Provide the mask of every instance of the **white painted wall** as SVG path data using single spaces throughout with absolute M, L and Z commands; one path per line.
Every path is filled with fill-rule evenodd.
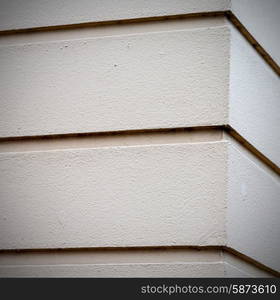
M 83 23 L 141 18 L 185 14 L 200 13 L 231 10 L 253 36 L 266 50 L 279 65 L 280 60 L 279 49 L 278 29 L 280 25 L 279 20 L 280 4 L 279 0 L 187 0 L 175 0 L 171 1 L 165 0 L 123 0 L 119 1 L 113 0 L 80 0 L 79 2 L 66 0 L 61 1 L 50 0 L 46 1 L 40 0 L 35 1 L 31 0 L 0 0 L 0 30 L 8 30 L 39 27 L 50 26 L 76 24 Z
M 144 249 L 100 250 L 57 251 L 10 253 L 4 253 L 0 254 L 0 277 L 28 277 L 32 276 L 37 277 L 127 277 L 273 277 L 270 273 L 266 272 L 247 262 L 226 252 L 217 249 L 215 250 L 197 250 L 187 248 L 183 249 Z
M 280 166 L 280 133 L 279 129 L 280 121 L 280 82 L 279 77 L 232 25 L 231 27 L 231 58 L 230 67 L 229 124 L 242 136 L 250 143 L 277 165 Z
M 1 174 L 0 191 L 1 200 L 0 241 L 1 249 L 12 249 L 92 247 L 160 246 L 183 245 L 187 246 L 226 245 L 273 269 L 279 270 L 279 229 L 278 218 L 280 211 L 279 197 L 280 193 L 279 177 L 248 153 L 231 139 L 226 141 L 221 141 L 143 146 L 105 147 L 82 149 L 4 153 L 0 154 L 0 170 Z
M 222 18 L 181 21 L 131 26 L 130 35 L 128 30 L 130 26 L 113 26 L 106 29 L 76 30 L 67 33 L 41 34 L 19 36 L 19 41 L 5 37 L 1 38 L 0 59 L 2 67 L 0 73 L 1 82 L 0 135 L 3 137 L 121 130 L 180 127 L 229 124 L 250 143 L 277 165 L 279 165 L 280 138 L 279 134 L 280 96 L 279 78 L 232 25 L 230 33 L 227 25 Z M 79 31 L 85 36 L 79 38 Z
M 174 0 L 172 1 L 166 0 L 81 0 L 78 2 L 74 0 L 47 0 L 49 1 L 39 0 L 34 1 L 32 0 L 0 0 L 0 30 L 4 30 L 26 28 L 48 26 L 71 24 L 80 23 L 117 20 L 170 15 L 195 13 L 217 11 L 223 11 L 229 8 L 230 0 Z
M 231 254 L 227 251 L 223 251 L 222 253 L 224 264 L 226 277 L 236 277 L 260 277 L 264 278 L 265 277 L 274 277 L 272 274 L 258 267 L 251 263 L 247 262 L 236 255 Z
M 224 267 L 223 263 L 218 262 L 216 263 L 196 263 L 154 264 L 122 264 L 110 265 L 106 264 L 92 265 L 48 265 L 42 266 L 38 265 L 28 266 L 4 266 L 0 267 L 0 277 L 224 277 Z
M 229 38 L 229 31 L 226 26 L 193 30 L 153 33 L 53 42 L 12 45 L 0 47 L 0 56 L 1 72 L 0 77 L 1 101 L 0 136 L 18 136 L 86 132 L 157 128 L 180 127 L 199 125 L 211 125 L 224 124 L 227 117 L 227 94 Z
M 130 147 L 122 147 L 112 144 L 93 143 L 91 147 L 62 142 L 60 151 L 56 145 L 33 145 L 27 150 L 24 144 L 0 154 L 0 211 L 0 249 L 84 247 L 202 245 L 227 245 L 279 272 L 279 199 L 280 191 L 279 178 L 233 141 L 209 140 L 200 137 L 195 142 L 178 140 L 176 145 L 154 145 L 144 138 L 141 142 L 129 141 Z M 54 134 L 214 125 L 230 125 L 250 143 L 271 160 L 279 165 L 280 138 L 279 133 L 280 97 L 279 78 L 239 33 L 219 18 L 138 25 L 113 26 L 65 32 L 29 34 L 1 37 L 0 56 L 0 137 Z M 75 16 L 69 14 L 76 2 L 69 1 L 60 7 L 42 1 L 32 2 L 2 1 L 3 9 L 0 13 L 0 26 L 1 30 L 116 19 L 198 12 L 228 9 L 228 1 L 187 1 L 183 6 L 179 0 L 159 7 L 157 0 L 149 7 L 146 1 L 120 2 L 118 10 L 110 10 L 112 1 L 88 2 L 84 4 L 94 5 L 93 13 L 79 3 Z M 118 262 L 109 266 L 86 264 L 82 266 L 20 266 L 6 265 L 0 269 L 0 274 L 66 275 L 122 274 L 158 276 L 163 275 L 205 276 L 210 274 L 242 276 L 250 273 L 230 260 L 203 264 L 195 263 L 158 265 L 154 263 L 119 266 Z M 278 25 L 274 16 L 262 27 L 255 17 L 251 19 L 248 9 L 240 9 L 237 1 L 232 6 L 237 15 L 253 35 L 265 37 L 259 41 L 275 57 L 275 49 L 280 47 L 268 30 Z
M 280 0 L 187 0 L 175 0 L 171 1 L 165 0 L 123 0 L 119 1 L 113 0 L 80 0 L 79 2 L 71 0 L 64 0 L 60 1 L 50 0 L 46 1 L 40 0 L 35 1 L 31 0 L 0 0 L 0 31 L 7 30 L 42 27 L 61 25 L 78 24 L 82 23 L 130 19 L 172 15 L 214 12 L 232 11 L 233 13 L 253 36 L 264 48 L 278 64 L 280 63 L 278 29 L 280 25 L 279 20 L 280 4 Z
M 280 258 L 279 254 L 280 244 L 280 228 L 279 224 L 280 206 L 280 184 L 278 175 L 271 174 L 251 155 L 241 151 L 235 146 L 229 147 L 229 179 L 227 209 L 227 245 L 236 250 L 275 270 L 280 270 Z
M 11 265 L 79 265 L 83 264 L 90 265 L 109 264 L 113 265 L 120 264 L 163 264 L 167 263 L 171 264 L 178 263 L 214 263 L 221 262 L 224 255 L 220 249 L 209 249 L 202 248 L 198 249 L 194 248 L 165 248 L 126 248 L 86 249 L 81 249 L 63 250 L 25 251 L 19 252 L 15 251 L 5 252 L 1 252 L 0 257 L 0 266 Z
M 41 152 L 5 153 L 0 154 L 0 171 L 2 179 L 0 183 L 1 210 L 0 229 L 0 249 L 88 247 L 191 245 L 225 245 L 226 147 L 226 142 L 211 142 L 206 143 L 121 147 L 110 147 L 91 149 L 82 149 Z
M 250 33 L 258 42 L 270 55 L 274 59 L 279 66 L 280 64 L 280 45 L 279 36 L 280 20 L 279 16 L 280 12 L 280 0 L 231 0 L 231 9 L 235 16 L 237 17 Z

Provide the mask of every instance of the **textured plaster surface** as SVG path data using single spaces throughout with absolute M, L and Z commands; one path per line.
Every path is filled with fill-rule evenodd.
M 0 153 L 0 170 L 2 179 L 0 183 L 1 210 L 0 227 L 0 249 L 90 247 L 184 245 L 225 245 L 226 142 L 201 143 L 149 146 L 119 147 L 41 152 L 11 153 Z
M 227 115 L 229 33 L 227 25 L 213 28 L 200 28 L 196 30 L 181 30 L 169 32 L 152 33 L 41 43 L 23 44 L 0 47 L 1 82 L 0 136 L 20 136 L 137 129 L 181 127 L 200 125 L 217 125 L 226 123 Z
M 197 250 L 188 248 L 186 249 L 143 249 L 101 250 L 57 251 L 10 253 L 0 253 L 0 277 L 17 277 L 21 276 L 26 277 L 34 276 L 42 277 L 46 276 L 55 277 L 88 277 L 98 277 L 102 276 L 109 277 L 193 277 L 272 277 L 272 275 L 241 259 L 218 249 L 206 250 Z
M 230 67 L 229 124 L 244 138 L 272 161 L 279 166 L 280 164 L 280 133 L 279 129 L 280 121 L 280 82 L 279 78 L 267 64 L 233 26 L 231 26 L 231 58 Z
M 0 0 L 0 30 L 18 29 L 25 28 L 60 25 L 80 23 L 117 20 L 170 15 L 196 13 L 216 11 L 223 11 L 229 9 L 229 0 L 174 0 L 172 1 L 166 0 L 83 0 L 78 1 L 72 0 L 59 0 L 61 1 L 51 0 L 46 1 L 42 0 L 33 1 L 31 0 Z
M 280 66 L 280 51 L 279 53 L 280 45 L 279 36 L 280 20 L 279 16 L 280 8 L 280 0 L 231 0 L 231 10 L 246 28 L 250 33 L 258 42 L 269 54 L 276 62 Z
M 278 177 L 260 162 L 231 139 L 227 141 L 216 141 L 143 146 L 101 146 L 90 149 L 68 149 L 27 152 L 4 152 L 0 153 L 1 189 L 1 236 L 0 241 L 1 249 L 15 249 L 81 247 L 202 245 L 226 245 L 274 269 L 278 270 L 279 228 L 278 223 L 280 190 Z
M 38 265 L 28 266 L 0 266 L 0 277 L 224 277 L 224 265 L 220 262 L 215 263 L 196 263 L 152 264 L 149 263 L 145 264 L 112 264 L 86 265 L 88 264 L 80 265 L 48 265 L 42 266 Z
M 59 32 L 18 35 L 18 40 L 7 36 L 2 38 L 0 50 L 1 72 L 1 85 L 0 133 L 1 137 L 127 130 L 181 127 L 229 124 L 252 145 L 275 164 L 279 165 L 280 138 L 278 129 L 280 110 L 280 89 L 279 78 L 235 28 L 220 18 L 202 18 L 190 20 L 161 22 L 133 25 L 102 27 L 90 30 L 74 30 Z
M 1 143 L 0 166 L 0 249 L 84 247 L 202 245 L 226 245 L 279 272 L 279 237 L 280 191 L 279 178 L 232 141 L 217 141 L 218 135 L 193 134 L 188 136 L 152 134 L 144 134 L 136 137 L 129 135 L 114 139 L 86 137 L 83 141 L 79 138 L 21 141 Z M 159 128 L 166 128 L 228 124 L 271 161 L 279 165 L 279 140 L 280 91 L 279 78 L 236 30 L 221 17 L 187 20 L 110 26 L 63 31 L 4 36 L 0 40 L 0 137 L 74 133 Z M 187 13 L 228 10 L 230 1 L 173 1 L 160 1 L 119 1 L 117 9 L 113 9 L 115 1 L 83 1 L 84 5 L 71 1 L 54 2 L 10 1 L 0 1 L 0 30 Z M 73 264 L 71 260 L 63 265 L 48 263 L 42 267 L 40 257 L 35 265 L 8 265 L 6 260 L 0 270 L 0 274 L 30 276 L 113 276 L 165 276 L 233 276 L 262 275 L 232 258 L 214 261 L 202 258 L 181 263 L 169 261 L 156 263 L 152 257 L 145 262 L 132 260 L 122 265 L 117 259 L 110 264 L 87 262 Z M 275 35 L 278 27 L 277 9 L 279 1 L 257 1 L 258 5 L 251 6 L 252 0 L 234 0 L 232 10 L 258 42 L 278 61 L 279 42 Z M 76 6 L 76 14 L 69 13 Z M 94 10 L 87 9 L 93 4 Z
M 227 245 L 236 250 L 275 270 L 280 270 L 280 255 L 279 257 L 280 242 L 279 238 L 280 234 L 279 218 L 280 212 L 280 185 L 278 176 L 272 176 L 252 160 L 245 153 L 241 153 L 235 146 L 230 146 L 229 151 L 229 179 L 227 209 Z
M 254 37 L 266 50 L 279 65 L 280 60 L 279 51 L 278 29 L 280 24 L 279 19 L 280 2 L 277 0 L 221 0 L 175 0 L 171 1 L 165 0 L 108 0 L 104 1 L 100 0 L 80 0 L 79 2 L 72 0 L 65 0 L 59 1 L 51 0 L 47 1 L 39 0 L 35 1 L 29 0 L 0 0 L 0 30 L 9 30 L 52 26 L 84 23 L 106 21 L 153 17 L 162 16 L 183 14 L 204 13 L 219 11 L 221 12 L 231 10 L 246 28 Z

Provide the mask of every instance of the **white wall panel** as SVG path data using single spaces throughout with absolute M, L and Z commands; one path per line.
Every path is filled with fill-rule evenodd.
M 228 246 L 238 251 L 275 270 L 280 270 L 280 258 L 279 254 L 280 244 L 280 228 L 279 224 L 280 206 L 280 183 L 277 174 L 273 176 L 248 156 L 238 150 L 235 146 L 231 146 L 229 150 L 229 182 L 227 212 L 227 232 Z
M 280 122 L 280 79 L 262 58 L 234 27 L 232 27 L 231 40 L 230 89 L 229 124 L 242 136 L 250 143 L 277 165 L 280 166 L 280 132 L 279 128 Z
M 195 13 L 217 11 L 223 11 L 229 9 L 229 0 L 175 0 L 171 1 L 167 0 L 84 0 L 77 1 L 73 0 L 47 0 L 49 1 L 39 0 L 34 1 L 32 0 L 0 0 L 0 30 L 18 29 L 25 28 L 60 25 L 90 22 L 109 21 L 113 20 L 130 19 L 148 17 Z
M 259 160 L 225 134 L 223 139 L 221 126 L 219 130 L 194 131 L 186 137 L 182 132 L 122 134 L 118 135 L 77 137 L 41 140 L 35 139 L 2 141 L 0 157 L 0 250 L 53 248 L 161 246 L 227 246 L 272 269 L 280 271 L 279 255 L 280 241 L 280 186 L 279 177 Z M 223 125 L 229 125 L 266 157 L 279 166 L 280 140 L 280 90 L 279 77 L 236 29 L 221 16 L 168 21 L 120 24 L 64 30 L 5 35 L 0 36 L 0 138 L 77 133 Z M 36 1 L 0 0 L 0 30 L 7 30 L 148 17 L 232 10 L 246 28 L 279 64 L 278 13 L 280 1 L 238 0 L 186 1 L 182 0 L 106 1 Z M 147 255 L 147 261 L 124 261 L 71 263 L 41 263 L 49 260 L 48 253 L 43 260 L 38 254 L 36 265 L 19 260 L 19 265 L 0 259 L 0 276 L 159 276 L 231 276 L 268 275 L 228 256 L 201 260 L 157 262 Z
M 227 251 L 223 251 L 223 258 L 225 270 L 225 273 L 226 277 L 258 277 L 273 277 L 276 276 L 266 270 L 263 269 L 250 262 L 246 261 L 238 256 L 232 254 Z
M 86 265 L 88 264 L 80 265 L 34 265 L 12 266 L 0 266 L 0 277 L 115 277 L 113 278 L 120 277 L 224 277 L 224 266 L 222 262 L 210 263 L 198 263 L 157 264 L 118 264 L 114 265 L 112 264 Z
M 0 240 L 1 249 L 13 249 L 91 247 L 159 246 L 185 245 L 184 246 L 226 245 L 273 269 L 279 270 L 279 229 L 278 218 L 280 211 L 279 199 L 280 189 L 278 177 L 231 140 L 227 141 L 143 146 L 115 147 L 103 147 L 99 148 L 25 152 L 0 153 L 0 169 L 1 173 L 0 192 L 1 199 Z M 230 146 L 229 157 L 227 148 L 228 142 Z
M 0 249 L 91 247 L 183 245 L 225 245 L 226 143 L 222 142 L 203 143 L 150 146 L 119 147 L 41 152 L 5 153 L 0 154 L 0 170 L 1 174 L 0 189 L 1 204 L 0 231 Z
M 158 277 L 273 277 L 273 275 L 240 258 L 218 249 L 201 249 L 197 250 L 188 248 L 174 249 L 166 248 L 138 249 L 103 250 L 92 250 L 52 251 L 12 252 L 0 253 L 0 277 L 42 277 L 46 276 L 51 277 Z
M 152 33 L 107 37 L 13 45 L 0 47 L 0 87 L 1 91 L 0 102 L 0 137 L 19 136 L 119 130 L 195 126 L 225 124 L 227 117 L 227 108 L 229 53 L 229 29 L 226 26 L 193 30 Z
M 280 45 L 279 36 L 280 20 L 279 16 L 280 12 L 280 0 L 231 0 L 231 10 L 246 28 L 250 33 L 258 42 L 270 55 L 274 59 L 279 66 L 280 63 Z

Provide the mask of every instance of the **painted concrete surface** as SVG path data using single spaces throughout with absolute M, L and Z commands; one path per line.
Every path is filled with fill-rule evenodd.
M 213 131 L 213 135 L 206 134 L 178 135 L 144 134 L 95 139 L 74 137 L 50 140 L 10 141 L 0 144 L 0 210 L 0 249 L 88 247 L 171 246 L 176 245 L 195 246 L 226 245 L 279 272 L 279 201 L 280 190 L 279 177 L 232 139 L 222 140 L 220 135 Z M 271 161 L 279 165 L 280 137 L 279 133 L 280 97 L 279 78 L 234 27 L 220 17 L 105 27 L 7 36 L 0 39 L 0 90 L 0 137 L 93 132 L 216 125 L 229 125 Z M 85 262 L 81 265 L 69 262 L 43 265 L 40 257 L 35 265 L 8 265 L 6 260 L 0 270 L 0 274 L 46 276 L 109 276 L 117 273 L 144 276 L 206 276 L 211 273 L 217 276 L 247 276 L 253 270 L 226 258 L 214 261 L 160 262 L 156 263 L 152 258 L 146 262 L 127 262 L 113 261 L 109 264 Z M 55 9 L 59 13 L 42 15 L 46 2 L 27 2 L 8 1 L 0 1 L 5 8 L 3 19 L 0 11 L 0 28 L 5 29 L 55 25 L 61 22 L 87 22 L 88 16 L 81 10 L 69 18 L 68 9 L 74 2 L 62 7 L 48 5 L 49 11 Z M 127 0 L 120 3 L 119 10 L 108 10 L 108 2 L 94 1 L 95 11 L 89 15 L 96 20 L 104 20 L 105 12 L 108 18 L 126 18 L 155 15 L 198 12 L 202 6 L 209 11 L 229 9 L 229 1 L 189 1 L 187 8 L 178 0 L 163 7 L 157 5 L 147 8 L 147 1 L 135 2 L 138 6 L 129 8 Z M 267 30 L 278 26 L 274 15 L 262 26 L 257 19 L 261 6 L 249 10 L 250 0 L 243 2 L 245 9 L 240 9 L 240 1 L 231 4 L 239 19 L 272 56 L 277 60 L 278 41 Z M 25 18 L 33 10 L 37 11 L 36 18 Z M 276 1 L 270 0 L 260 5 L 276 5 Z M 18 13 L 17 18 L 11 18 L 11 11 Z M 267 18 L 264 9 L 263 21 Z
M 1 38 L 0 56 L 1 66 L 1 85 L 0 133 L 1 137 L 38 135 L 163 128 L 229 124 L 252 145 L 274 163 L 279 166 L 280 137 L 278 128 L 280 111 L 279 99 L 280 95 L 279 78 L 235 28 L 221 17 L 132 25 L 112 26 L 92 29 L 19 35 Z
M 105 0 L 80 0 L 79 2 L 72 0 L 59 0 L 61 1 L 51 0 L 46 1 L 42 0 L 33 1 L 31 0 L 20 1 L 22 0 L 0 0 L 0 30 L 18 29 L 25 28 L 71 24 L 90 22 L 95 22 L 138 18 L 160 16 L 219 11 L 223 11 L 229 8 L 230 0 L 175 0 L 171 1 L 167 0 Z
M 226 142 L 218 142 L 144 146 L 118 147 L 108 147 L 92 149 L 79 149 L 54 151 L 1 153 L 0 158 L 1 177 L 0 188 L 1 201 L 0 238 L 1 249 L 86 247 L 200 245 L 225 245 Z
M 280 242 L 279 238 L 280 234 L 279 217 L 280 211 L 280 181 L 277 175 L 272 176 L 262 168 L 246 154 L 241 152 L 234 146 L 229 147 L 229 182 L 227 208 L 227 245 L 232 248 L 250 257 L 275 270 L 280 271 L 280 258 L 279 256 Z
M 280 51 L 279 53 L 280 45 L 279 36 L 280 20 L 279 16 L 280 10 L 280 0 L 231 0 L 231 9 L 234 14 L 241 22 L 250 33 L 258 42 L 270 55 L 274 59 L 279 66 L 280 64 Z
M 133 0 L 109 1 L 95 0 L 67 1 L 63 0 L 58 2 L 54 0 L 46 1 L 39 0 L 35 1 L 29 0 L 22 1 L 18 0 L 0 0 L 0 30 L 9 30 L 73 24 L 106 21 L 153 17 L 183 14 L 203 13 L 219 11 L 220 12 L 231 10 L 253 36 L 266 50 L 278 64 L 280 62 L 279 49 L 278 29 L 280 25 L 278 16 L 280 9 L 280 2 L 277 0 L 204 0 L 176 0 L 172 1 L 164 0 Z
M 223 26 L 228 22 L 224 16 L 203 16 L 205 17 L 185 18 L 152 21 L 115 24 L 101 26 L 75 27 L 66 30 L 64 29 L 34 31 L 17 34 L 4 34 L 0 35 L 0 45 L 6 45 L 25 44 L 42 42 L 59 41 L 105 37 L 124 35 L 129 35 L 143 33 L 168 31 L 185 30 L 222 26 Z
M 186 249 L 134 249 L 112 250 L 99 250 L 57 251 L 10 253 L 0 253 L 0 277 L 31 277 L 29 276 L 42 277 L 46 276 L 53 277 L 142 277 L 273 277 L 272 275 L 241 259 L 218 249 L 213 250 L 205 249 L 196 250 L 188 248 Z
M 224 277 L 224 265 L 219 262 L 217 263 L 197 263 L 165 264 L 145 264 L 103 265 L 57 265 L 39 266 L 41 265 L 29 266 L 0 266 L 0 277 L 212 277 Z
M 235 266 L 232 265 L 226 262 L 224 263 L 225 275 L 226 273 L 225 277 L 234 278 L 243 278 L 252 277 L 251 275 L 242 270 L 241 270 Z
M 191 143 L 215 141 L 221 140 L 223 136 L 223 130 L 219 128 L 208 129 L 203 127 L 195 129 L 189 128 L 172 130 L 136 132 L 121 132 L 110 134 L 106 133 L 100 134 L 93 134 L 78 136 L 65 136 L 61 137 L 42 138 L 15 140 L 0 141 L 0 152 L 19 152 L 42 151 L 50 150 L 69 149 L 96 148 L 100 147 L 127 146 L 163 144 L 170 144 Z
M 158 145 L 111 146 L 88 149 L 65 149 L 49 151 L 17 152 L 4 152 L 0 153 L 1 183 L 1 234 L 0 241 L 1 249 L 13 249 L 89 247 L 162 246 L 183 245 L 187 246 L 226 245 L 275 270 L 279 270 L 279 226 L 278 222 L 280 189 L 278 176 L 271 171 L 230 138 L 225 140 Z
M 99 250 L 87 249 L 89 250 L 57 251 L 10 253 L 0 253 L 0 277 L 19 276 L 50 276 L 73 277 L 82 276 L 97 277 L 101 276 L 108 277 L 158 277 L 169 276 L 173 277 L 200 276 L 206 277 L 211 276 L 223 276 L 224 271 L 222 261 L 221 251 L 217 250 L 174 249 L 135 249 Z
M 280 133 L 279 129 L 280 119 L 280 79 L 266 63 L 232 25 L 231 27 L 231 58 L 230 67 L 229 124 L 242 136 L 250 143 L 277 165 L 280 166 Z
M 92 249 L 52 250 L 38 251 L 6 252 L 0 252 L 0 266 L 7 265 L 60 265 L 101 264 L 145 264 L 150 263 L 163 264 L 168 263 L 172 264 L 177 263 L 194 263 L 198 262 L 207 263 L 213 263 L 221 261 L 221 258 L 224 256 L 219 249 L 205 249 L 183 248 L 123 248 L 115 249 L 117 248 L 96 249 L 90 248 Z
M 229 61 L 229 29 L 221 27 L 142 34 L 53 42 L 6 46 L 0 48 L 1 79 L 0 84 L 1 89 L 0 136 L 20 136 L 122 130 L 137 129 L 181 127 L 200 125 L 212 125 L 225 124 L 227 117 L 228 71 Z
M 227 277 L 263 277 L 261 278 L 268 277 L 273 277 L 275 276 L 265 270 L 261 269 L 259 266 L 255 266 L 254 264 L 247 262 L 239 257 L 230 253 L 227 251 L 223 251 L 222 253 L 225 269 L 225 273 Z

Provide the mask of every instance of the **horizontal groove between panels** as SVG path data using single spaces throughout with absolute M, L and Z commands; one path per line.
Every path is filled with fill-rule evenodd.
M 148 22 L 153 21 L 161 21 L 177 19 L 195 18 L 200 17 L 205 17 L 224 16 L 226 12 L 220 11 L 214 12 L 195 13 L 187 14 L 179 14 L 163 16 L 146 17 L 138 18 L 104 21 L 88 22 L 72 24 L 56 25 L 46 26 L 40 27 L 24 28 L 20 29 L 4 30 L 0 31 L 0 35 L 7 35 L 21 33 L 26 33 L 40 31 L 48 31 L 73 29 L 78 28 L 95 27 L 113 25 L 127 24 L 136 23 Z
M 70 28 L 66 29 L 60 28 L 53 30 L 22 32 L 15 34 L 0 34 L 0 43 L 1 47 L 38 43 L 76 40 L 101 38 L 128 35 L 136 35 L 174 31 L 181 31 L 203 29 L 210 27 L 212 28 L 226 25 L 228 22 L 225 16 L 220 15 L 212 17 L 212 16 L 172 19 L 141 22 L 115 24 L 111 24 L 99 26 L 87 26 L 79 28 Z
M 134 130 L 106 132 L 86 133 L 54 135 L 33 136 L 15 137 L 10 137 L 0 138 L 0 153 L 15 152 L 45 151 L 69 149 L 97 148 L 104 147 L 129 146 L 145 145 L 164 144 L 189 143 L 214 142 L 223 140 L 223 132 L 227 132 L 232 137 L 243 147 L 249 151 L 276 174 L 280 176 L 280 168 L 258 150 L 229 125 L 223 126 L 203 126 L 183 128 Z
M 58 25 L 41 27 L 27 28 L 20 29 L 6 30 L 0 31 L 0 37 L 10 35 L 24 33 L 29 33 L 49 31 L 66 30 L 105 26 L 112 25 L 116 25 L 138 23 L 172 20 L 185 19 L 192 19 L 202 17 L 210 17 L 225 16 L 239 31 L 261 56 L 272 69 L 279 77 L 280 73 L 280 67 L 273 59 L 269 54 L 257 41 L 250 33 L 237 17 L 229 10 L 225 11 L 219 11 L 199 13 L 181 14 L 162 16 L 147 17 L 130 19 L 90 22 L 71 24 Z
M 236 141 L 244 148 L 254 155 L 257 159 L 266 165 L 271 170 L 278 175 L 280 175 L 280 170 L 279 166 L 278 166 L 266 156 L 250 143 L 233 128 L 231 126 L 227 125 L 225 127 L 224 125 L 225 132 L 226 132 Z
M 250 33 L 237 17 L 230 11 L 226 11 L 226 15 L 228 19 L 237 29 L 245 38 L 252 46 L 264 60 L 272 69 L 279 77 L 280 74 L 280 66 L 273 59 L 269 54 L 258 42 Z
M 14 252 L 0 252 L 0 266 L 4 265 L 49 264 L 81 264 L 85 263 L 96 264 L 125 263 L 154 263 L 175 262 L 173 261 L 181 262 L 188 261 L 186 262 L 197 261 L 216 261 L 221 258 L 220 250 L 216 249 L 207 249 L 199 250 L 189 247 L 191 248 L 85 248 L 53 250 L 41 250 Z
M 175 129 L 139 130 L 109 132 L 70 134 L 59 135 L 37 136 L 11 138 L 0 138 L 0 152 L 14 152 L 37 151 L 51 150 L 68 149 L 93 148 L 119 146 L 130 146 L 139 145 L 162 144 L 184 143 L 199 142 L 203 142 L 218 141 L 222 139 L 222 129 L 214 126 L 212 127 L 177 128 Z
M 79 255 L 81 260 L 81 255 L 84 255 L 88 257 L 95 254 L 101 256 L 103 255 L 103 259 L 113 254 L 117 257 L 121 255 L 136 255 L 154 253 L 162 251 L 166 253 L 173 252 L 173 255 L 180 255 L 180 250 L 182 255 L 183 251 L 189 251 L 190 253 L 201 252 L 209 253 L 210 255 L 215 251 L 222 251 L 227 252 L 232 255 L 262 270 L 267 272 L 276 277 L 280 277 L 280 273 L 253 259 L 232 248 L 225 246 L 185 246 L 159 246 L 137 247 L 120 247 L 80 248 L 46 249 L 31 249 L 9 250 L 0 250 L 0 258 L 5 259 L 5 256 L 21 255 L 25 256 L 28 255 L 37 256 L 36 259 L 39 259 L 40 255 L 45 256 L 50 255 L 54 255 L 56 261 L 59 261 L 59 256 L 70 256 Z M 5 264 L 2 262 L 0 266 Z

